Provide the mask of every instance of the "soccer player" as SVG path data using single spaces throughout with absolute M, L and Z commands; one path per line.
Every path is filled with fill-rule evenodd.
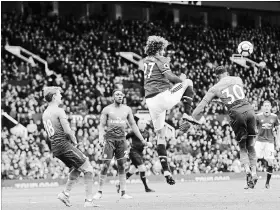
M 257 140 L 255 146 L 257 157 L 259 159 L 265 159 L 267 162 L 267 178 L 265 186 L 265 188 L 269 189 L 270 187 L 270 181 L 273 171 L 274 150 L 275 152 L 274 143 L 278 149 L 280 145 L 280 131 L 279 120 L 276 114 L 271 113 L 271 105 L 270 101 L 264 101 L 263 104 L 263 112 L 259 113 L 257 116 L 257 123 L 258 131 Z M 277 134 L 276 138 L 274 138 L 273 130 L 274 128 L 278 131 Z
M 145 171 L 146 169 L 144 165 L 143 154 L 144 146 L 145 146 L 136 135 L 132 132 L 126 135 L 126 139 L 131 139 L 131 148 L 129 153 L 129 157 L 132 162 L 132 166 L 131 164 L 129 171 L 126 174 L 126 179 L 129 179 L 136 171 L 136 167 L 140 173 L 140 178 L 143 183 L 146 192 L 155 192 L 155 191 L 149 188 L 147 184 L 146 179 Z M 149 133 L 146 129 L 146 123 L 145 121 L 140 119 L 139 121 L 138 119 L 138 126 L 141 133 L 144 138 L 148 143 L 149 141 Z M 117 191 L 119 194 L 120 187 L 119 182 L 116 186 L 117 187 Z
M 52 86 L 50 87 L 44 87 L 44 98 L 48 103 L 48 107 L 44 112 L 42 117 L 43 121 L 44 127 L 48 134 L 48 136 L 51 142 L 51 149 L 54 156 L 62 161 L 66 166 L 70 168 L 70 172 L 68 178 L 65 188 L 62 192 L 58 194 L 58 199 L 62 201 L 66 206 L 71 206 L 69 199 L 71 189 L 76 182 L 79 177 L 81 172 L 84 172 L 84 177 L 86 197 L 84 207 L 98 207 L 98 205 L 94 204 L 92 199 L 93 195 L 92 191 L 93 185 L 93 168 L 88 159 L 80 150 L 76 148 L 77 142 L 74 132 L 70 128 L 66 113 L 62 108 L 59 108 L 59 106 L 62 102 L 61 97 L 61 88 Z
M 168 45 L 168 41 L 159 36 L 149 36 L 145 48 L 145 52 L 147 57 L 143 59 L 142 69 L 144 72 L 144 85 L 146 102 L 157 136 L 157 151 L 167 183 L 171 185 L 175 184 L 175 181 L 171 175 L 167 159 L 165 132 L 166 132 L 164 127 L 166 111 L 171 109 L 182 100 L 184 104 L 185 110 L 183 118 L 187 121 L 181 125 L 182 130 L 185 131 L 190 127 L 190 123 L 199 124 L 199 123 L 191 117 L 191 106 L 194 93 L 193 90 L 193 84 L 191 80 L 186 78 L 186 74 L 181 74 L 180 78 L 172 73 L 170 67 L 170 58 L 164 57 L 165 51 Z M 171 83 L 176 84 L 172 87 Z
M 240 159 L 245 169 L 247 177 L 247 183 L 250 188 L 254 188 L 255 185 L 258 179 L 256 172 L 256 167 L 257 161 L 256 156 L 256 152 L 254 147 L 255 141 L 254 139 L 256 135 L 256 118 L 253 107 L 251 105 L 247 100 L 245 96 L 243 87 L 243 83 L 240 77 L 229 76 L 227 70 L 222 66 L 218 66 L 215 70 L 217 76 L 219 80 L 219 82 L 209 89 L 209 90 L 193 112 L 193 116 L 196 120 L 200 119 L 206 105 L 210 103 L 217 96 L 221 101 L 227 108 L 229 113 L 230 119 L 230 124 L 235 133 L 240 149 Z
M 135 122 L 131 108 L 121 103 L 123 102 L 124 95 L 121 89 L 117 89 L 113 91 L 114 103 L 111 104 L 105 107 L 102 111 L 100 119 L 99 136 L 99 140 L 101 144 L 105 143 L 103 152 L 102 157 L 102 164 L 101 171 L 99 177 L 99 187 L 98 192 L 94 195 L 93 199 L 101 199 L 102 195 L 103 187 L 107 174 L 108 169 L 112 158 L 115 157 L 117 161 L 119 177 L 121 196 L 122 199 L 130 199 L 133 197 L 125 193 L 126 187 L 125 164 L 128 157 L 127 145 L 126 140 L 125 131 L 127 123 L 129 123 L 134 133 L 145 146 L 152 146 L 152 144 L 145 141 L 138 128 Z M 105 133 L 105 126 L 107 126 L 107 129 Z

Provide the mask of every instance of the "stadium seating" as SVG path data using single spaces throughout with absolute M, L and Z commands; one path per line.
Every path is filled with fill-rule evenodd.
M 80 123 L 70 117 L 71 127 L 75 130 L 79 143 L 79 147 L 89 158 L 97 175 L 99 168 L 99 157 L 101 153 L 101 148 L 98 143 L 98 133 L 99 115 L 102 108 L 112 101 L 111 92 L 117 80 L 122 78 L 124 83 L 142 85 L 142 75 L 136 66 L 127 62 L 118 55 L 118 51 L 130 51 L 142 55 L 147 36 L 157 34 L 165 37 L 172 43 L 168 50 L 168 54 L 171 58 L 171 67 L 176 74 L 185 73 L 193 80 L 196 93 L 195 97 L 194 106 L 201 100 L 208 88 L 214 84 L 215 80 L 211 72 L 213 65 L 222 64 L 227 66 L 233 75 L 238 75 L 242 77 L 246 86 L 246 93 L 249 98 L 250 102 L 257 104 L 256 110 L 260 110 L 262 101 L 269 99 L 273 104 L 273 113 L 279 111 L 280 85 L 280 40 L 280 29 L 267 26 L 261 29 L 249 28 L 205 28 L 201 26 L 192 26 L 165 24 L 159 21 L 152 24 L 138 21 L 111 21 L 101 22 L 89 19 L 68 19 L 64 17 L 45 17 L 32 15 L 26 16 L 13 13 L 2 15 L 1 77 L 2 75 L 2 109 L 28 128 L 28 138 L 15 137 L 6 127 L 2 127 L 1 139 L 2 143 L 2 179 L 15 179 L 66 178 L 68 170 L 60 161 L 52 157 L 48 144 L 47 135 L 38 116 L 35 121 L 33 116 L 42 113 L 46 106 L 42 96 L 42 87 L 46 85 L 59 85 L 64 89 L 63 97 L 65 111 L 70 115 L 78 113 L 95 115 L 97 117 L 86 123 Z M 237 172 L 241 171 L 237 144 L 234 138 L 234 134 L 226 119 L 222 121 L 217 120 L 217 116 L 227 112 L 221 105 L 212 104 L 205 110 L 208 115 L 202 128 L 195 132 L 191 130 L 187 135 L 176 130 L 176 139 L 168 140 L 168 154 L 171 170 L 175 174 Z M 250 41 L 255 45 L 255 49 L 252 59 L 258 62 L 264 60 L 267 64 L 267 68 L 262 71 L 252 68 L 246 70 L 232 63 L 229 58 L 236 50 L 238 43 L 244 40 Z M 5 44 L 21 46 L 47 60 L 50 68 L 58 74 L 62 74 L 62 79 L 46 76 L 44 70 L 41 66 L 33 67 L 4 50 Z M 125 86 L 126 96 L 125 102 L 134 109 L 146 109 L 140 89 Z M 160 172 L 160 165 L 157 159 L 157 153 L 152 149 L 145 149 L 145 157 L 148 174 Z M 178 105 L 168 113 L 167 122 L 177 129 L 183 112 L 183 105 Z M 274 165 L 275 170 L 280 170 L 280 154 L 279 152 Z M 117 174 L 116 168 L 112 167 L 107 174 L 114 176 Z M 265 167 L 259 162 L 257 170 L 264 171 Z M 150 128 L 153 143 L 155 143 L 154 134 Z

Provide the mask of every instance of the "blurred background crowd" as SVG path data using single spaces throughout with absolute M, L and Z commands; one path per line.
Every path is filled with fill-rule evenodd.
M 47 85 L 57 85 L 63 88 L 63 107 L 68 115 L 71 127 L 76 133 L 80 150 L 89 157 L 97 176 L 99 169 L 99 160 L 102 149 L 98 143 L 98 133 L 99 115 L 102 109 L 112 101 L 111 93 L 115 83 L 122 83 L 125 89 L 124 103 L 131 107 L 134 111 L 146 109 L 143 93 L 143 82 L 142 73 L 137 66 L 120 57 L 118 52 L 123 51 L 134 52 L 144 57 L 145 43 L 149 35 L 161 35 L 171 42 L 166 54 L 171 58 L 171 68 L 175 74 L 185 73 L 194 83 L 195 95 L 194 108 L 215 81 L 212 71 L 214 65 L 225 65 L 230 71 L 232 75 L 238 75 L 243 79 L 246 88 L 245 92 L 250 101 L 254 105 L 256 112 L 261 110 L 263 100 L 269 100 L 273 107 L 272 112 L 279 115 L 280 81 L 280 28 L 268 26 L 262 28 L 238 27 L 234 29 L 229 27 L 206 27 L 198 25 L 193 25 L 166 23 L 162 21 L 153 22 L 135 21 L 103 21 L 87 18 L 46 17 L 38 15 L 23 15 L 16 13 L 2 13 L 1 44 L 1 109 L 26 127 L 28 131 L 27 137 L 20 137 L 12 134 L 7 126 L 2 126 L 1 135 L 2 166 L 1 170 L 2 179 L 20 179 L 63 178 L 67 177 L 68 168 L 51 154 L 49 142 L 40 117 L 46 106 L 42 93 L 42 88 Z M 184 109 L 182 105 L 178 105 L 167 113 L 167 123 L 176 128 L 176 138 L 168 139 L 168 156 L 173 174 L 237 172 L 243 171 L 239 159 L 239 149 L 233 132 L 225 115 L 227 111 L 224 107 L 213 102 L 205 110 L 204 125 L 196 131 L 192 130 L 186 134 L 179 132 L 178 127 Z M 246 69 L 232 63 L 229 57 L 236 52 L 237 45 L 244 40 L 252 42 L 255 48 L 251 59 L 257 62 L 266 61 L 266 69 L 260 70 L 252 67 Z M 57 75 L 47 76 L 43 66 L 38 65 L 34 67 L 11 54 L 4 49 L 5 45 L 21 46 L 44 59 L 48 62 L 49 68 L 54 71 Z M 144 150 L 145 164 L 147 168 L 147 175 L 160 173 L 160 166 L 154 148 Z M 280 170 L 280 153 L 275 153 L 274 170 Z M 108 174 L 115 176 L 117 172 L 114 160 Z M 148 127 L 152 141 L 155 146 L 155 135 L 152 128 Z M 266 171 L 265 166 L 259 161 L 258 166 L 258 171 Z M 83 116 L 81 120 L 74 115 Z

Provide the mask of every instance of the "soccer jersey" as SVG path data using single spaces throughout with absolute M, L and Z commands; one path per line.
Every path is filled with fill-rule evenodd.
M 110 106 L 106 107 L 107 123 L 107 128 L 106 132 L 104 136 L 106 139 L 119 140 L 125 140 L 125 130 L 127 126 L 127 118 L 129 113 L 129 109 L 126 105 L 122 105 L 118 108 L 117 108 L 112 105 L 108 105 Z
M 140 152 L 142 152 L 144 148 L 144 145 L 136 135 L 132 132 L 128 134 L 127 133 L 126 139 L 132 138 L 130 139 L 132 139 L 132 143 L 131 148 L 136 150 Z M 149 132 L 146 130 L 142 131 L 140 130 L 141 133 L 144 139 L 147 141 L 149 140 Z
M 240 111 L 244 110 L 245 111 L 249 109 L 253 109 L 253 108 L 250 103 L 246 100 L 244 91 L 243 87 L 244 87 L 243 83 L 240 77 L 228 76 L 223 78 L 216 84 L 211 88 L 210 89 L 203 99 L 209 103 L 214 97 L 218 97 L 221 101 L 229 110 L 234 109 L 236 109 Z
M 61 119 L 67 119 L 67 116 L 63 109 L 59 108 L 60 107 L 49 106 L 44 112 L 42 117 L 45 130 L 47 131 L 49 139 L 50 139 L 51 143 L 52 153 L 57 154 L 64 152 L 70 143 L 70 142 L 66 133 L 65 133 L 61 123 Z
M 150 57 L 146 57 L 143 61 L 144 67 L 143 65 L 144 75 L 144 81 L 145 97 L 150 97 L 154 96 L 171 88 L 171 85 L 169 81 L 164 75 L 165 71 L 170 71 L 170 67 L 169 62 L 170 64 L 170 59 L 166 57 L 160 56 L 154 56 Z
M 274 139 L 273 130 L 274 127 L 279 126 L 279 121 L 278 116 L 272 113 L 268 115 L 266 115 L 263 113 L 259 113 L 257 116 L 258 137 L 257 140 L 261 142 L 267 142 L 274 143 Z

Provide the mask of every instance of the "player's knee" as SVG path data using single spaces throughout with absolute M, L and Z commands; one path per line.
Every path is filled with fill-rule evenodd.
M 79 177 L 81 172 L 78 170 L 76 169 L 74 169 L 69 173 L 68 178 L 70 180 L 77 180 Z
M 86 162 L 82 165 L 80 169 L 85 173 L 92 173 L 93 175 L 93 168 L 90 162 L 88 161 L 90 160 L 86 160 Z
M 189 79 L 187 79 L 182 82 L 182 83 L 184 87 L 188 87 L 189 86 L 193 87 L 193 81 Z
M 124 174 L 125 172 L 125 164 L 123 163 L 119 164 L 118 165 L 118 170 L 119 174 Z
M 273 166 L 273 160 L 272 159 L 268 159 L 267 158 L 268 168 Z
M 145 172 L 146 170 L 146 166 L 145 168 L 144 164 L 143 164 L 139 166 L 138 167 L 139 172 Z
M 109 168 L 110 162 L 108 161 L 104 161 L 101 165 L 101 173 L 102 175 L 106 175 Z
M 136 171 L 136 167 L 133 165 L 131 165 L 129 171 L 129 173 L 134 174 Z

